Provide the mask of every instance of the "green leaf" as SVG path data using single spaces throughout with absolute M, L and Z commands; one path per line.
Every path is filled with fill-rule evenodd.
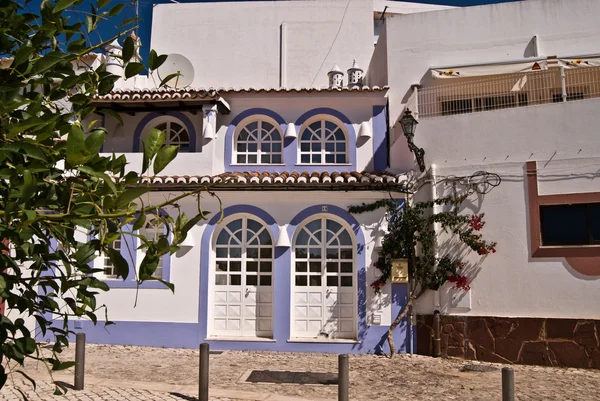
M 79 245 L 76 251 L 74 256 L 76 260 L 79 264 L 87 264 L 94 260 L 96 256 L 96 252 L 94 244 L 92 242 L 88 242 Z
M 126 280 L 129 274 L 129 266 L 126 260 L 124 259 L 119 250 L 114 249 L 109 247 L 106 251 L 113 265 L 116 269 L 117 273 L 117 277 L 121 277 Z
M 82 129 L 78 125 L 72 124 L 67 138 L 66 151 L 67 151 L 66 158 L 67 163 L 71 166 L 76 166 L 83 163 L 85 160 L 85 155 L 84 157 L 86 139 Z
M 75 366 L 76 362 L 74 361 L 61 362 L 57 360 L 54 360 L 54 362 L 52 365 L 52 371 L 56 371 L 65 370 Z
M 158 279 L 156 280 L 160 282 L 169 288 L 172 292 L 173 294 L 175 289 L 174 284 L 169 282 L 162 279 Z
M 148 65 L 150 70 L 155 70 L 159 68 L 166 60 L 168 56 L 169 55 L 162 55 L 158 56 L 155 50 L 151 50 L 149 54 L 148 61 Z
M 167 84 L 170 86 L 175 86 L 175 83 L 173 83 L 168 84 L 170 81 L 182 75 L 179 73 L 168 74 L 164 79 L 163 78 L 159 86 L 162 87 L 167 85 Z
M 163 144 L 166 138 L 165 132 L 154 128 L 151 129 L 146 138 L 143 142 L 143 159 L 142 174 L 146 172 L 150 164 L 150 162 L 154 157 Z
M 53 12 L 55 14 L 57 14 L 69 7 L 73 5 L 77 0 L 62 0 L 57 3 L 58 4 L 54 7 Z
M 132 62 L 128 63 L 125 69 L 125 75 L 126 79 L 130 78 L 139 74 L 143 71 L 144 71 L 145 67 L 143 64 L 136 62 Z
M 122 4 L 117 4 L 111 8 L 108 14 L 111 17 L 113 17 L 121 12 L 125 6 L 125 4 L 121 3 Z
M 103 145 L 106 133 L 106 132 L 103 128 L 99 128 L 91 131 L 85 140 L 85 148 L 87 156 L 96 156 L 100 151 Z
M 131 36 L 127 36 L 124 41 L 123 45 L 122 54 L 122 58 L 124 63 L 127 64 L 131 58 L 132 58 L 135 51 L 135 44 L 132 37 Z
M 109 4 L 111 0 L 98 0 L 98 7 L 99 9 L 104 7 Z
M 178 150 L 178 146 L 169 145 L 167 146 L 163 146 L 158 152 L 154 161 L 153 167 L 153 171 L 155 175 L 159 173 L 176 157 Z
M 23 62 L 27 61 L 33 52 L 34 49 L 32 45 L 31 46 L 31 41 L 28 40 L 23 46 L 21 46 L 15 55 L 13 61 L 11 65 L 12 69 L 22 64 Z
M 60 62 L 65 60 L 68 54 L 56 52 L 51 52 L 36 61 L 33 67 L 32 71 L 32 75 L 41 74 L 46 71 L 53 67 Z
M 139 216 L 139 217 L 135 222 L 132 227 L 133 232 L 134 231 L 137 231 L 141 229 L 141 228 L 145 226 L 146 219 L 146 215 L 144 214 L 143 214 Z
M 119 195 L 117 202 L 117 208 L 121 208 L 127 205 L 131 202 L 137 199 L 148 192 L 152 191 L 152 189 L 148 187 L 136 187 L 134 188 L 130 188 L 125 191 Z
M 78 170 L 89 175 L 97 178 L 103 180 L 106 185 L 110 188 L 114 195 L 117 195 L 118 191 L 116 186 L 114 182 L 106 173 L 94 170 L 93 168 L 86 166 L 78 166 Z

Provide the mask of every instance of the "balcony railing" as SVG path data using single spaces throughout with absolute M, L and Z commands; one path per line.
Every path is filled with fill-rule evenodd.
M 420 118 L 469 113 L 508 108 L 521 107 L 532 105 L 563 102 L 600 97 L 600 67 L 585 67 L 570 69 L 557 67 L 546 70 L 502 75 L 492 77 L 462 78 L 447 80 L 434 86 L 417 89 L 406 106 L 417 112 Z

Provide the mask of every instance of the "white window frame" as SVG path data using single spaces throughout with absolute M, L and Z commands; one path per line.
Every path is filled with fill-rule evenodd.
M 263 115 L 249 117 L 241 121 L 237 126 L 232 139 L 233 143 L 232 165 L 284 165 L 284 135 L 279 124 L 273 119 Z M 262 136 L 256 142 L 257 149 L 256 153 L 248 151 L 250 142 L 246 140 L 242 141 L 238 139 L 243 132 L 251 133 L 247 128 L 252 123 L 257 123 L 257 130 L 261 131 L 264 122 L 274 127 L 268 133 L 278 132 L 280 140 L 269 140 L 263 141 Z M 246 152 L 238 152 L 238 143 L 246 144 Z M 256 163 L 248 162 L 248 157 L 254 154 L 256 155 Z M 238 155 L 246 155 L 246 162 L 238 162 Z M 272 146 L 270 151 L 262 151 L 263 144 Z M 272 151 L 273 145 L 279 145 L 281 151 Z M 272 162 L 273 156 L 280 156 L 280 162 Z M 262 162 L 262 156 L 269 156 L 269 162 Z
M 350 144 L 349 135 L 345 124 L 335 117 L 328 115 L 316 115 L 307 120 L 300 129 L 297 141 L 298 142 L 297 165 L 351 165 L 349 148 Z M 335 124 L 338 127 L 315 141 L 312 137 L 308 142 L 309 146 L 309 150 L 303 150 L 304 145 L 307 141 L 302 139 L 305 132 L 309 131 L 316 135 L 316 133 L 311 126 L 320 121 L 319 130 L 327 130 L 327 123 Z M 333 139 L 333 151 L 327 149 L 331 142 L 326 138 L 339 129 L 344 136 L 343 140 Z M 335 160 L 337 155 L 344 155 L 344 162 L 336 162 Z M 312 162 L 314 156 L 320 156 L 321 162 Z M 319 150 L 313 150 L 313 144 L 320 144 Z M 326 161 L 328 155 L 333 155 L 334 161 Z M 303 156 L 309 156 L 309 161 L 303 161 Z M 337 150 L 343 142 L 343 150 Z
M 217 258 L 217 239 L 222 230 L 230 223 L 239 219 L 252 219 L 263 225 L 270 237 L 271 243 L 271 283 L 269 286 L 265 286 L 262 288 L 269 288 L 271 292 L 271 331 L 270 335 L 272 339 L 274 331 L 275 319 L 274 315 L 275 267 L 275 239 L 270 227 L 267 223 L 257 216 L 247 213 L 237 213 L 223 219 L 219 225 L 215 227 L 211 241 L 209 264 L 208 295 L 207 332 L 209 336 L 216 338 L 220 337 L 215 334 L 214 320 L 215 318 L 215 290 L 221 287 L 228 287 L 224 285 L 216 285 L 217 265 L 217 261 L 224 258 Z M 241 276 L 245 271 L 247 274 L 247 265 L 248 259 L 245 250 L 248 244 L 242 243 L 242 258 L 234 258 L 241 261 Z M 240 288 L 247 284 L 245 277 L 241 277 L 241 283 Z M 260 284 L 260 261 L 259 263 L 257 275 Z M 247 339 L 253 337 L 243 337 Z
M 344 273 L 344 276 L 352 275 L 352 286 L 345 286 L 341 288 L 352 288 L 353 322 L 354 337 L 358 335 L 358 286 L 358 264 L 357 237 L 352 228 L 346 221 L 332 214 L 320 213 L 308 217 L 297 226 L 292 239 L 292 245 L 291 249 L 292 257 L 291 271 L 290 312 L 290 336 L 292 340 L 297 339 L 301 340 L 306 338 L 297 336 L 297 332 L 294 326 L 295 322 L 296 304 L 296 278 L 298 275 L 296 271 L 296 261 L 303 262 L 308 260 L 308 258 L 297 258 L 296 253 L 297 248 L 302 247 L 297 245 L 297 241 L 304 228 L 313 221 L 319 219 L 326 222 L 327 218 L 341 225 L 350 235 L 352 252 L 352 273 Z M 326 254 L 321 256 L 321 259 L 325 265 L 322 269 L 321 278 L 321 289 L 328 287 L 327 282 L 327 277 L 335 275 L 327 271 L 327 259 Z M 310 280 L 310 263 L 307 263 L 307 273 L 301 272 L 299 275 L 307 276 L 307 280 Z M 338 338 L 335 337 L 321 340 L 325 341 L 331 341 L 335 342 Z M 340 271 L 342 260 L 338 258 L 337 260 Z M 301 286 L 301 288 L 312 288 L 307 281 L 307 287 Z M 340 282 L 340 276 L 338 271 L 338 285 Z M 343 259 L 344 263 L 351 259 Z M 339 341 L 347 341 L 347 339 L 339 339 Z M 313 288 L 318 288 L 314 285 Z M 345 248 L 350 247 L 346 245 Z

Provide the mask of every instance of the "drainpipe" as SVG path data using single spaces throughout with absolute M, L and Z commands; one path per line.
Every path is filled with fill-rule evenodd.
M 562 101 L 564 102 L 568 101 L 567 100 L 566 81 L 565 68 L 564 66 L 560 66 L 561 83 L 562 97 Z
M 433 348 L 433 357 L 441 357 L 441 332 L 440 315 L 440 311 L 436 310 L 434 313 L 433 322 L 434 329 Z
M 430 166 L 430 170 L 431 200 L 433 201 L 438 198 L 437 183 L 437 167 L 434 163 Z M 438 258 L 439 255 L 437 243 L 437 236 L 440 230 L 440 223 L 434 222 L 434 232 L 435 238 L 433 243 L 433 247 L 434 257 Z M 441 307 L 440 292 L 435 290 L 434 295 L 434 306 L 437 310 Z M 432 213 L 436 214 L 440 212 L 440 206 L 434 203 L 432 209 Z

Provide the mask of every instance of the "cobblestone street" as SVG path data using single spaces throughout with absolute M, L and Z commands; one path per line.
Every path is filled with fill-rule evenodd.
M 88 345 L 86 356 L 86 390 L 81 392 L 70 390 L 64 399 L 76 401 L 103 400 L 125 401 L 140 400 L 193 400 L 197 395 L 198 350 L 194 350 L 92 345 Z M 471 400 L 488 401 L 501 400 L 501 373 L 499 369 L 491 372 L 462 371 L 462 367 L 473 362 L 455 359 L 437 359 L 415 355 L 400 355 L 392 360 L 380 356 L 366 355 L 352 355 L 350 359 L 351 377 L 351 400 Z M 256 384 L 244 382 L 241 378 L 251 370 L 268 370 L 337 372 L 337 356 L 326 354 L 283 353 L 226 351 L 220 354 L 212 354 L 210 362 L 211 401 L 238 400 L 337 400 L 337 385 Z M 516 400 L 571 400 L 600 401 L 600 371 L 515 365 Z M 17 385 L 25 387 L 31 401 L 62 399 L 53 396 L 49 378 L 43 374 L 44 367 L 31 364 L 25 370 L 38 380 L 37 395 L 16 375 Z M 9 386 L 0 393 L 0 400 L 19 400 L 15 387 Z M 54 379 L 72 384 L 73 372 L 55 374 Z M 67 351 L 63 357 L 73 358 L 72 351 Z M 501 368 L 502 365 L 485 364 Z

